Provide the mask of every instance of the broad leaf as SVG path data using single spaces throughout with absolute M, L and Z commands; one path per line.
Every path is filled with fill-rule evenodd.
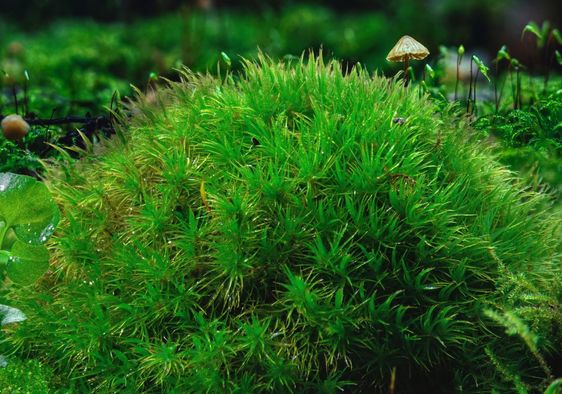
M 544 392 L 544 394 L 560 394 L 562 391 L 562 379 L 556 379 L 550 384 Z
M 4 250 L 0 250 L 0 264 L 7 264 L 11 255 L 10 252 Z
M 40 244 L 45 242 L 48 237 L 52 235 L 60 217 L 60 213 L 47 188 L 44 184 L 30 177 L 16 174 L 6 173 L 0 173 L 0 219 L 7 227 L 12 229 L 19 240 L 34 244 Z
M 11 256 L 7 264 L 7 273 L 9 278 L 15 283 L 23 285 L 27 285 L 32 283 L 43 275 L 47 271 L 49 264 L 49 253 L 46 247 L 41 245 L 31 245 L 20 241 L 16 241 L 11 250 Z

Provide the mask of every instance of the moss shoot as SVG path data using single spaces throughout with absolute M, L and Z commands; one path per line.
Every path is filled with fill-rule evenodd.
M 51 243 L 51 272 L 34 287 L 12 289 L 11 302 L 29 316 L 8 338 L 13 344 L 48 363 L 81 388 L 101 392 L 338 392 L 388 392 L 393 375 L 398 392 L 419 392 L 420 386 L 434 392 L 540 389 L 552 378 L 551 360 L 561 345 L 561 306 L 560 221 L 542 209 L 544 197 L 523 188 L 520 181 L 471 136 L 471 128 L 449 110 L 438 112 L 430 100 L 413 89 L 405 89 L 400 82 L 370 75 L 361 66 L 343 72 L 339 63 L 324 64 L 321 58 L 279 64 L 265 59 L 245 63 L 243 76 L 218 78 L 184 72 L 182 81 L 158 92 L 156 103 L 136 102 L 136 116 L 121 127 L 123 139 L 110 140 L 102 152 L 88 154 L 78 163 L 51 168 L 46 179 L 65 217 Z

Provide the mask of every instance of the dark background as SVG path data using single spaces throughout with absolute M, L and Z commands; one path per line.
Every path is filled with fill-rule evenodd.
M 28 30 L 40 29 L 53 20 L 71 18 L 85 18 L 108 22 L 123 21 L 132 21 L 139 18 L 147 18 L 166 13 L 179 12 L 187 7 L 209 9 L 213 12 L 236 9 L 241 11 L 254 13 L 275 12 L 291 6 L 307 4 L 327 6 L 343 13 L 380 12 L 406 29 L 411 28 L 415 34 L 421 37 L 427 36 L 434 40 L 446 40 L 448 45 L 452 45 L 456 42 L 462 42 L 467 46 L 495 49 L 503 43 L 509 44 L 519 39 L 522 26 L 529 21 L 533 20 L 539 23 L 548 19 L 556 26 L 561 26 L 562 10 L 562 1 L 558 0 L 513 1 L 505 0 L 351 0 L 316 0 L 294 1 L 271 0 L 267 1 L 253 0 L 119 0 L 0 0 L 0 17 Z M 440 44 L 436 42 L 428 42 L 429 45 Z

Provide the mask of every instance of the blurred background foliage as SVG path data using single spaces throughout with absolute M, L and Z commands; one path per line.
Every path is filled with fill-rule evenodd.
M 525 71 L 537 76 L 544 72 L 545 66 L 532 33 L 521 38 L 521 31 L 527 22 L 550 20 L 552 26 L 561 26 L 562 2 L 555 0 L 464 0 L 408 0 L 386 1 L 376 0 L 320 1 L 198 0 L 194 1 L 166 0 L 141 1 L 125 0 L 84 0 L 79 2 L 67 0 L 3 0 L 0 20 L 0 115 L 16 111 L 16 95 L 20 113 L 43 118 L 104 113 L 114 99 L 131 95 L 133 85 L 144 91 L 155 84 L 154 77 L 177 78 L 175 69 L 185 65 L 196 71 L 216 73 L 221 60 L 221 51 L 232 59 L 231 69 L 239 71 L 241 57 L 252 58 L 261 50 L 273 58 L 299 56 L 306 50 L 323 51 L 325 57 L 337 57 L 347 68 L 359 62 L 371 71 L 394 75 L 402 65 L 386 62 L 386 55 L 397 39 L 405 34 L 412 35 L 430 49 L 429 59 L 413 64 L 419 77 L 426 62 L 434 68 L 437 75 L 433 89 L 434 95 L 451 97 L 456 71 L 456 47 L 461 44 L 468 50 L 460 71 L 460 97 L 465 97 L 468 90 L 470 55 L 477 54 L 490 67 L 498 49 L 505 44 L 511 55 L 529 66 Z M 529 113 L 482 119 L 477 126 L 487 134 L 499 137 L 509 149 L 509 163 L 514 166 L 524 157 L 527 144 L 513 144 L 522 138 L 534 142 L 545 134 L 541 113 Z M 71 128 L 33 128 L 26 138 L 26 152 L 10 141 L 0 140 L 0 171 L 34 172 L 43 166 L 38 159 L 57 152 L 41 150 L 45 141 L 55 142 Z M 479 115 L 494 113 L 490 103 L 493 94 L 491 84 L 478 87 L 483 109 Z M 550 169 L 546 177 L 560 178 L 560 160 L 537 166 Z M 560 110 L 548 111 L 554 130 L 559 130 Z M 561 88 L 556 76 L 551 81 L 549 95 Z M 546 148 L 548 152 L 561 150 L 559 144 Z M 553 63 L 552 73 L 562 70 Z
M 454 46 L 462 44 L 491 58 L 502 44 L 506 44 L 517 58 L 529 57 L 534 49 L 531 42 L 521 46 L 520 31 L 530 19 L 541 21 L 549 18 L 554 25 L 559 25 L 562 9 L 560 2 L 555 0 L 521 1 L 496 0 L 436 1 L 399 0 L 390 2 L 377 0 L 319 1 L 198 0 L 194 1 L 164 0 L 139 2 L 130 0 L 74 1 L 31 0 L 24 3 L 18 0 L 4 0 L 0 20 L 0 69 L 7 73 L 3 82 L 23 84 L 24 70 L 28 71 L 30 88 L 41 86 L 41 95 L 46 97 L 50 108 L 55 103 L 73 110 L 78 106 L 98 111 L 100 102 L 106 103 L 115 90 L 129 94 L 129 82 L 142 87 L 151 72 L 172 78 L 175 74 L 171 69 L 184 64 L 197 71 L 214 70 L 222 50 L 234 59 L 234 68 L 239 67 L 238 56 L 253 57 L 259 48 L 271 56 L 299 55 L 305 50 L 322 48 L 325 54 L 336 57 L 349 64 L 360 62 L 372 70 L 377 69 L 389 72 L 400 68 L 385 61 L 386 54 L 396 40 L 405 33 L 414 36 L 437 55 L 439 45 Z M 34 111 L 44 112 L 41 100 L 36 100 Z
M 151 73 L 172 78 L 176 75 L 173 68 L 184 64 L 197 71 L 214 70 L 222 50 L 233 58 L 235 69 L 239 67 L 239 57 L 253 57 L 259 48 L 272 57 L 298 55 L 310 48 L 338 58 L 350 65 L 360 62 L 372 70 L 377 69 L 387 72 L 401 68 L 385 61 L 385 56 L 395 40 L 407 33 L 416 37 L 436 55 L 440 45 L 451 46 L 462 44 L 491 58 L 500 45 L 507 44 L 514 56 L 521 58 L 532 56 L 520 52 L 526 49 L 532 54 L 533 45 L 520 45 L 520 30 L 533 15 L 539 20 L 549 17 L 555 25 L 560 2 L 542 0 L 534 3 L 533 12 L 526 10 L 526 2 L 469 0 L 461 2 L 445 0 L 425 2 L 406 0 L 389 2 L 352 0 L 343 7 L 341 2 L 332 1 L 282 2 L 237 1 L 233 2 L 202 0 L 195 2 L 168 0 L 142 2 L 124 1 L 60 1 L 34 0 L 24 3 L 13 0 L 5 0 L 0 23 L 0 70 L 4 71 L 3 86 L 4 92 L 0 110 L 11 100 L 10 87 L 15 84 L 20 87 L 24 85 L 27 71 L 33 111 L 44 115 L 59 107 L 59 112 L 82 110 L 99 112 L 101 103 L 107 105 L 115 89 L 125 95 L 130 93 L 129 83 L 142 87 Z M 32 94 L 35 87 L 41 92 Z

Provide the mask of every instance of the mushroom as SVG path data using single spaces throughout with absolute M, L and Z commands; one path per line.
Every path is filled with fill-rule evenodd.
M 386 58 L 387 61 L 396 62 L 404 62 L 404 77 L 405 81 L 404 85 L 407 86 L 408 80 L 407 72 L 409 59 L 421 60 L 425 58 L 430 54 L 427 48 L 413 38 L 407 35 L 403 35 L 398 41 L 388 54 Z
M 10 140 L 17 141 L 21 140 L 29 132 L 30 126 L 21 116 L 16 114 L 6 116 L 1 122 L 1 127 L 3 131 L 5 138 Z

